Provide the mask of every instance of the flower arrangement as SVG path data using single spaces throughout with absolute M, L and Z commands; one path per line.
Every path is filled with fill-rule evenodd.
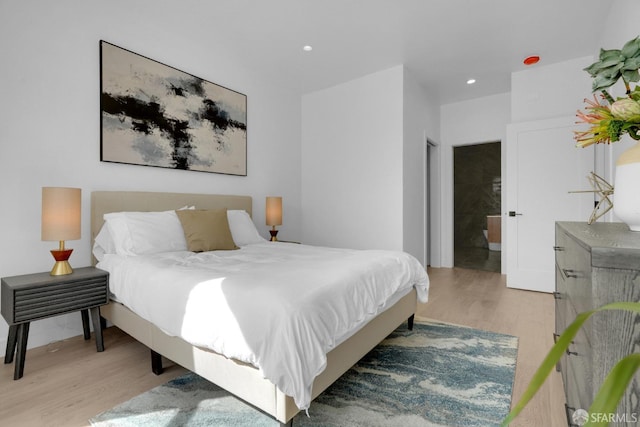
M 599 60 L 585 69 L 594 79 L 592 88 L 593 92 L 601 91 L 601 102 L 595 94 L 593 100 L 585 99 L 586 106 L 584 111 L 577 111 L 578 123 L 584 123 L 590 126 L 587 131 L 575 131 L 574 138 L 578 147 L 585 147 L 595 144 L 617 142 L 625 133 L 635 140 L 640 140 L 640 86 L 636 85 L 632 91 L 630 83 L 640 81 L 640 36 L 625 43 L 622 49 L 600 50 Z M 613 98 L 607 90 L 616 83 L 621 78 L 626 88 L 626 97 Z

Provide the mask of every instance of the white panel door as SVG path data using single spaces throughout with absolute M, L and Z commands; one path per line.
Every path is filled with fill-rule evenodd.
M 506 169 L 507 182 L 506 213 L 506 241 L 507 283 L 508 287 L 553 293 L 555 285 L 555 262 L 554 257 L 555 221 L 587 221 L 594 206 L 594 193 L 568 193 L 575 190 L 589 190 L 590 186 L 587 177 L 594 167 L 594 148 L 576 148 L 573 138 L 575 126 L 575 117 L 562 118 L 514 124 L 507 126 Z

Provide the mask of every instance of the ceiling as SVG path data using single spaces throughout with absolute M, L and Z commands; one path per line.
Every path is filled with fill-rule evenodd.
M 611 7 L 611 2 L 602 0 L 267 0 L 215 0 L 209 1 L 191 0 L 193 25 L 188 36 L 201 38 L 234 61 L 251 69 L 259 69 L 275 84 L 288 87 L 299 93 L 308 93 L 401 64 L 442 104 L 510 91 L 510 77 L 512 72 L 525 69 L 522 60 L 529 55 L 540 55 L 541 61 L 534 67 L 597 53 L 603 23 Z M 305 44 L 313 46 L 312 52 L 302 51 Z M 473 86 L 465 83 L 471 77 L 478 81 Z M 172 20 L 180 16 L 173 11 Z

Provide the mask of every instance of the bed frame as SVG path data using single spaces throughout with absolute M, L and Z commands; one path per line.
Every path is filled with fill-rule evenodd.
M 138 316 L 122 304 L 112 301 L 101 309 L 101 315 L 114 325 L 151 349 L 153 365 L 160 361 L 159 354 L 212 382 L 270 415 L 284 425 L 292 425 L 292 419 L 299 411 L 292 397 L 285 395 L 272 383 L 263 377 L 255 367 L 223 356 L 217 353 L 192 345 L 177 337 L 169 336 L 154 325 Z M 144 192 L 98 191 L 91 194 L 91 225 L 92 243 L 102 226 L 104 213 L 124 211 L 158 211 L 174 209 L 187 205 L 202 209 L 226 208 L 231 209 L 243 209 L 252 214 L 252 197 L 245 196 Z M 407 319 L 411 328 L 417 301 L 417 291 L 413 290 L 394 305 L 373 319 L 352 336 L 327 354 L 327 368 L 315 378 L 312 391 L 312 399 L 316 397 Z

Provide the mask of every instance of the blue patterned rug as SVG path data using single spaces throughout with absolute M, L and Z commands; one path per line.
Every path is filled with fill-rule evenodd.
M 432 322 L 416 322 L 412 332 L 401 326 L 328 389 L 312 402 L 309 412 L 310 418 L 301 412 L 294 418 L 293 427 L 314 426 L 497 426 L 510 410 L 511 397 L 517 353 L 517 337 L 447 324 Z M 200 426 L 279 426 L 275 420 L 194 374 L 189 373 L 153 389 L 91 419 L 93 427 Z

